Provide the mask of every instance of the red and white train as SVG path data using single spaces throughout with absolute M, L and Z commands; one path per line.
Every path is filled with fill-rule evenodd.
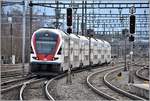
M 31 41 L 31 44 L 33 52 L 30 57 L 30 72 L 35 73 L 50 73 L 48 72 L 57 73 L 62 72 L 68 70 L 69 64 L 70 64 L 71 68 L 84 67 L 89 65 L 89 39 L 88 37 L 72 34 L 70 34 L 70 35 L 58 29 L 54 29 L 42 28 L 33 33 Z M 107 42 L 103 40 L 91 38 L 91 51 L 90 60 L 92 65 L 107 63 L 109 63 L 111 60 L 111 45 Z M 70 51 L 69 48 L 69 36 L 70 38 Z

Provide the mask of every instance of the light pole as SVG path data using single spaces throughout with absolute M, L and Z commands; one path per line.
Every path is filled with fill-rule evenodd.
M 10 32 L 11 40 L 10 38 L 11 42 L 11 46 L 10 44 L 11 52 L 10 51 L 11 54 L 11 64 L 12 62 L 12 52 L 13 54 L 12 49 L 12 44 L 13 46 L 12 39 L 13 35 L 12 28 L 12 17 L 8 17 L 8 21 L 10 25 Z

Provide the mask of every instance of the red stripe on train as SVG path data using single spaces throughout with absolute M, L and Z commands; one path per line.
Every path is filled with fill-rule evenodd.
M 53 61 L 54 59 L 54 55 L 50 55 L 49 53 L 49 55 L 41 54 L 37 54 L 37 56 L 38 58 L 36 59 L 40 60 L 49 61 Z

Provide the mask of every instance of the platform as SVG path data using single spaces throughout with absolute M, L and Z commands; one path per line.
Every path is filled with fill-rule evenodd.
M 141 96 L 147 99 L 149 99 L 149 93 L 150 89 L 149 88 L 149 84 L 130 84 L 130 92 L 135 94 L 139 96 Z

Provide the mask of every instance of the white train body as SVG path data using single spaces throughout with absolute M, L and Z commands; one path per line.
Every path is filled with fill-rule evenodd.
M 31 63 L 30 70 L 32 72 L 62 72 L 69 69 L 69 63 L 71 67 L 71 68 L 84 67 L 89 65 L 90 64 L 89 57 L 89 39 L 88 37 L 72 34 L 67 34 L 60 30 L 56 29 L 45 29 L 44 28 L 37 30 L 33 35 L 31 41 L 33 52 L 30 57 L 30 65 Z M 94 65 L 106 63 L 109 63 L 111 60 L 111 47 L 109 43 L 105 41 L 98 39 L 91 38 L 91 52 L 90 56 L 91 64 Z M 70 51 L 69 48 L 69 36 L 70 38 Z M 50 38 L 53 37 L 54 35 L 54 38 Z M 50 39 L 50 40 L 48 39 L 49 37 Z M 53 49 L 48 49 L 51 48 Z

